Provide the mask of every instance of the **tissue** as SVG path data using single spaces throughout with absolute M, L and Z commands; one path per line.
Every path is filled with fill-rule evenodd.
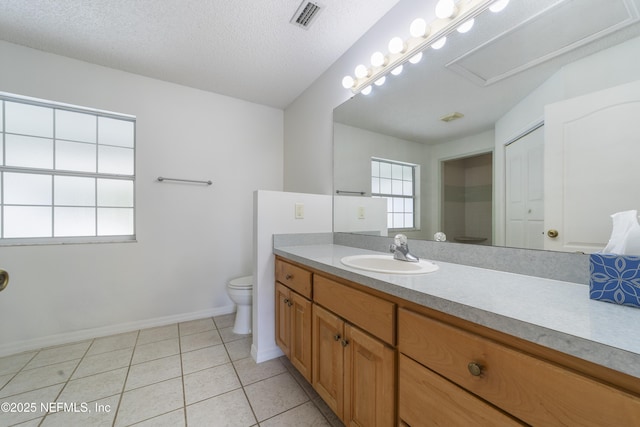
M 609 254 L 630 255 L 640 255 L 640 225 L 638 222 L 638 215 L 637 210 L 630 210 L 616 213 L 611 215 L 613 226 L 612 232 L 608 243 L 601 253 Z

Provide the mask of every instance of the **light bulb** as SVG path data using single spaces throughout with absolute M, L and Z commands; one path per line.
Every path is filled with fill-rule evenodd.
M 400 53 L 404 51 L 405 47 L 404 41 L 399 37 L 395 37 L 390 40 L 388 47 L 390 53 L 395 54 Z
M 395 76 L 396 76 L 402 73 L 403 69 L 403 65 L 399 65 L 391 71 L 391 74 Z
M 446 36 L 439 39 L 431 45 L 432 48 L 437 50 L 441 48 L 445 45 L 447 38 L 446 40 Z
M 495 13 L 502 11 L 508 4 L 510 0 L 498 0 L 489 7 L 489 10 Z
M 371 93 L 372 89 L 372 88 L 370 85 L 361 90 L 361 93 L 364 95 L 369 95 Z
M 443 19 L 451 18 L 454 14 L 456 10 L 455 4 L 454 0 L 439 0 L 437 4 L 436 3 L 435 13 L 438 18 Z
M 374 83 L 376 86 L 380 86 L 384 84 L 386 80 L 386 78 L 387 77 L 383 76 L 382 77 L 375 81 Z
M 369 76 L 369 72 L 366 66 L 361 64 L 356 67 L 354 72 L 356 77 L 359 78 L 364 78 Z
M 421 18 L 417 18 L 411 23 L 410 28 L 410 33 L 412 37 L 416 38 L 425 37 L 427 33 L 427 24 L 425 20 Z
M 471 30 L 475 22 L 473 18 L 470 19 L 466 21 L 457 28 L 457 31 L 460 33 L 465 33 Z
M 415 64 L 419 63 L 421 60 L 423 56 L 423 54 L 424 53 L 420 52 L 410 58 L 409 61 L 410 63 Z
M 353 86 L 355 82 L 355 81 L 352 76 L 348 75 L 344 77 L 342 81 L 342 86 L 346 89 L 351 89 Z
M 379 67 L 385 65 L 386 59 L 384 55 L 380 52 L 375 52 L 371 57 L 371 65 L 375 67 Z

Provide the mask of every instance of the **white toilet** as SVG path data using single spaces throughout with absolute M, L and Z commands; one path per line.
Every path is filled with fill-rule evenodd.
M 253 276 L 246 276 L 233 279 L 228 283 L 227 288 L 228 295 L 236 305 L 236 316 L 233 329 L 233 333 L 238 334 L 250 334 L 252 325 L 252 305 L 253 283 Z

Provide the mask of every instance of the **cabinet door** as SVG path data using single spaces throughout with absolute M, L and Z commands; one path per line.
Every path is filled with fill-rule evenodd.
M 341 344 L 343 337 L 344 322 L 337 316 L 313 303 L 313 357 L 312 361 L 313 371 L 313 387 L 339 418 L 343 420 L 343 395 L 344 391 L 343 364 L 343 348 Z
M 276 303 L 275 310 L 276 320 L 275 324 L 276 328 L 276 342 L 286 356 L 290 358 L 291 350 L 291 312 L 289 304 L 291 303 L 290 298 L 291 291 L 285 286 L 277 282 L 276 283 Z
M 304 377 L 307 381 L 311 382 L 311 368 L 312 354 L 311 356 L 312 344 L 311 340 L 312 334 L 312 303 L 307 299 L 297 293 L 292 291 L 290 295 L 290 300 L 293 304 L 290 308 L 291 326 L 290 359 L 292 363 Z
M 395 373 L 395 352 L 381 341 L 353 326 L 346 324 L 345 329 L 345 355 L 345 394 L 344 421 L 347 426 L 369 426 L 378 427 L 394 425 L 395 415 L 394 407 L 395 403 L 394 393 L 395 385 L 394 379 Z
M 520 426 L 524 425 L 513 419 L 507 415 L 407 357 L 401 354 L 399 360 L 399 409 L 400 425 L 408 425 L 412 427 L 445 426 Z

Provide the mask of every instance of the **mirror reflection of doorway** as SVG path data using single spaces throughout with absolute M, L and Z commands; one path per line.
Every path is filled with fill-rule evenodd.
M 442 162 L 443 195 L 442 212 L 442 230 L 447 236 L 447 240 L 454 242 L 487 245 L 492 245 L 493 191 L 493 153 L 485 153 L 478 155 L 450 160 Z

